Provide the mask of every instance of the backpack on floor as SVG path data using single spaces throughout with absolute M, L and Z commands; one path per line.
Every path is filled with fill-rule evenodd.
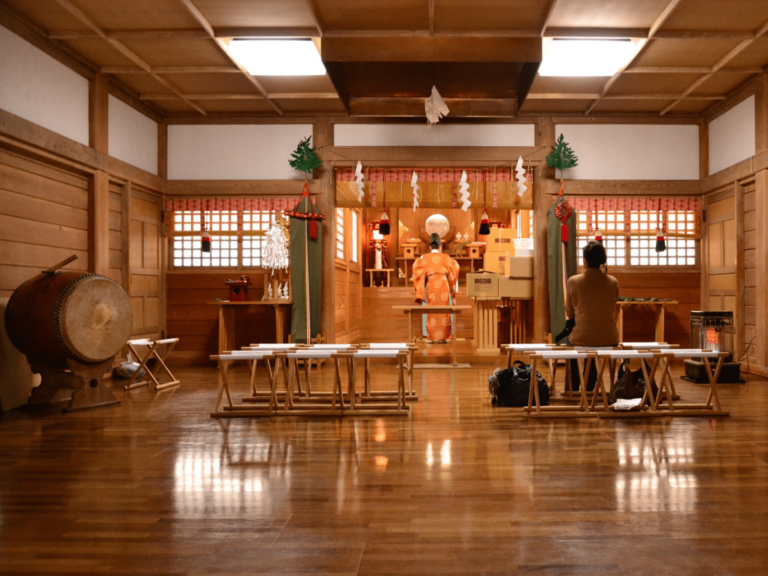
M 642 398 L 645 391 L 646 386 L 642 370 L 642 368 L 633 371 L 629 369 L 629 360 L 625 359 L 620 365 L 616 382 L 611 388 L 608 398 L 609 404 L 614 404 L 617 399 L 627 399 Z M 654 380 L 651 380 L 651 387 L 654 397 L 658 394 L 658 389 Z M 650 373 L 650 368 L 644 359 L 646 370 Z M 651 400 L 650 398 L 645 401 L 649 404 Z
M 531 366 L 519 361 L 515 361 L 512 367 L 504 370 L 497 370 L 489 378 L 489 392 L 491 393 L 493 405 L 508 407 L 527 407 L 531 380 Z M 546 382 L 537 370 L 536 376 L 541 406 L 549 405 L 549 389 Z

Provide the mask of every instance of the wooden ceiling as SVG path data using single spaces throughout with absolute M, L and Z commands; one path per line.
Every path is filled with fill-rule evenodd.
M 0 0 L 3 9 L 41 31 L 43 35 L 163 114 L 174 117 L 345 115 L 423 117 L 423 105 L 412 91 L 421 84 L 402 81 L 413 73 L 425 46 L 452 46 L 465 70 L 468 62 L 477 62 L 472 100 L 448 102 L 463 117 L 557 114 L 589 115 L 700 116 L 768 68 L 768 0 L 379 0 L 27 0 Z M 643 46 L 629 65 L 612 78 L 565 78 L 536 76 L 529 90 L 516 91 L 498 78 L 515 72 L 497 63 L 525 60 L 507 52 L 518 42 L 524 52 L 543 37 L 630 37 L 643 39 Z M 380 46 L 381 53 L 396 52 L 379 70 L 346 61 L 343 82 L 327 77 L 252 77 L 229 56 L 227 41 L 234 37 L 316 37 L 331 71 L 337 65 L 326 56 L 342 45 L 346 48 Z M 484 62 L 462 57 L 458 48 L 470 39 L 488 53 Z M 520 108 L 498 105 L 505 90 L 508 97 L 520 97 Z M 371 85 L 372 98 L 356 98 L 349 90 L 364 91 Z M 397 104 L 391 97 L 396 83 L 403 99 Z M 457 79 L 454 85 L 457 94 L 467 92 Z

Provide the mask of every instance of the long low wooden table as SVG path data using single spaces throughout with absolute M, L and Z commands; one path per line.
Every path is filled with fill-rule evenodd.
M 472 306 L 466 305 L 432 305 L 428 306 L 420 305 L 398 305 L 391 307 L 395 310 L 401 310 L 408 315 L 408 342 L 411 343 L 415 342 L 413 334 L 412 318 L 414 313 L 421 315 L 426 314 L 459 314 L 464 310 L 470 310 Z M 453 330 L 453 337 L 452 354 L 453 366 L 457 365 L 456 344 L 456 326 L 452 326 Z
M 660 342 L 666 342 L 665 337 L 665 308 L 669 305 L 677 305 L 678 301 L 620 301 L 616 303 L 618 307 L 617 318 L 617 323 L 620 339 L 620 343 L 623 342 L 624 313 L 624 309 L 631 306 L 640 307 L 644 306 L 653 308 L 655 317 L 655 341 Z
M 219 306 L 219 321 L 218 354 L 228 351 L 236 349 L 235 338 L 235 311 L 237 307 L 252 306 L 271 306 L 275 309 L 276 325 L 276 343 L 283 343 L 284 339 L 284 327 L 287 307 L 292 305 L 292 300 L 264 300 L 260 301 L 244 301 L 240 302 L 224 301 L 209 301 L 208 305 L 215 305 Z

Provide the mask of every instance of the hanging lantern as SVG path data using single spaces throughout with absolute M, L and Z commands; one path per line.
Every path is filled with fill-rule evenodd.
M 594 240 L 597 242 L 600 242 L 598 243 L 603 244 L 603 238 L 602 231 L 598 230 L 597 230 L 595 234 Z
M 479 235 L 486 235 L 490 234 L 489 220 L 488 215 L 485 209 L 482 215 L 479 230 Z
M 657 235 L 656 239 L 655 252 L 660 253 L 666 251 L 666 246 L 665 237 L 661 230 L 657 230 Z
M 381 216 L 378 223 L 379 225 L 379 233 L 382 235 L 390 235 L 390 223 L 388 215 L 386 211 L 384 211 Z
M 205 215 L 203 212 L 203 221 L 201 233 L 201 251 L 204 253 L 211 253 L 211 237 L 210 232 L 207 225 L 205 221 Z

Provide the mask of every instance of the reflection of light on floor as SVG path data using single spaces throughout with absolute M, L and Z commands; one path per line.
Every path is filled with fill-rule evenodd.
M 673 470 L 674 465 L 693 463 L 694 449 L 683 439 L 670 446 L 663 440 L 655 444 L 650 440 L 631 444 L 619 442 L 617 446 L 619 466 L 631 466 L 634 470 L 630 469 L 618 475 L 615 482 L 615 493 L 619 512 L 676 511 L 689 511 L 694 510 L 697 497 L 697 478 L 693 472 Z
M 374 436 L 374 440 L 378 443 L 385 442 L 387 437 L 383 421 L 381 420 L 377 420 L 376 425 L 376 432 Z
M 386 467 L 388 463 L 388 459 L 387 457 L 382 455 L 383 456 L 375 456 L 375 462 L 376 466 L 379 471 L 383 471 Z
M 179 454 L 176 459 L 174 470 L 174 498 L 178 511 L 182 513 L 223 513 L 255 509 L 262 512 L 270 512 L 272 499 L 263 497 L 263 492 L 268 491 L 269 471 L 254 474 L 254 468 L 249 466 L 229 465 L 227 460 L 222 460 L 221 455 L 204 449 L 200 449 Z M 260 453 L 261 449 L 256 448 L 253 453 Z M 250 461 L 260 462 L 260 457 Z M 239 451 L 238 456 L 244 455 Z
M 441 465 L 445 467 L 446 466 L 450 466 L 451 462 L 451 440 L 445 440 L 442 446 L 441 451 Z
M 427 444 L 426 459 L 427 465 L 431 466 L 434 462 L 432 443 L 431 442 Z

